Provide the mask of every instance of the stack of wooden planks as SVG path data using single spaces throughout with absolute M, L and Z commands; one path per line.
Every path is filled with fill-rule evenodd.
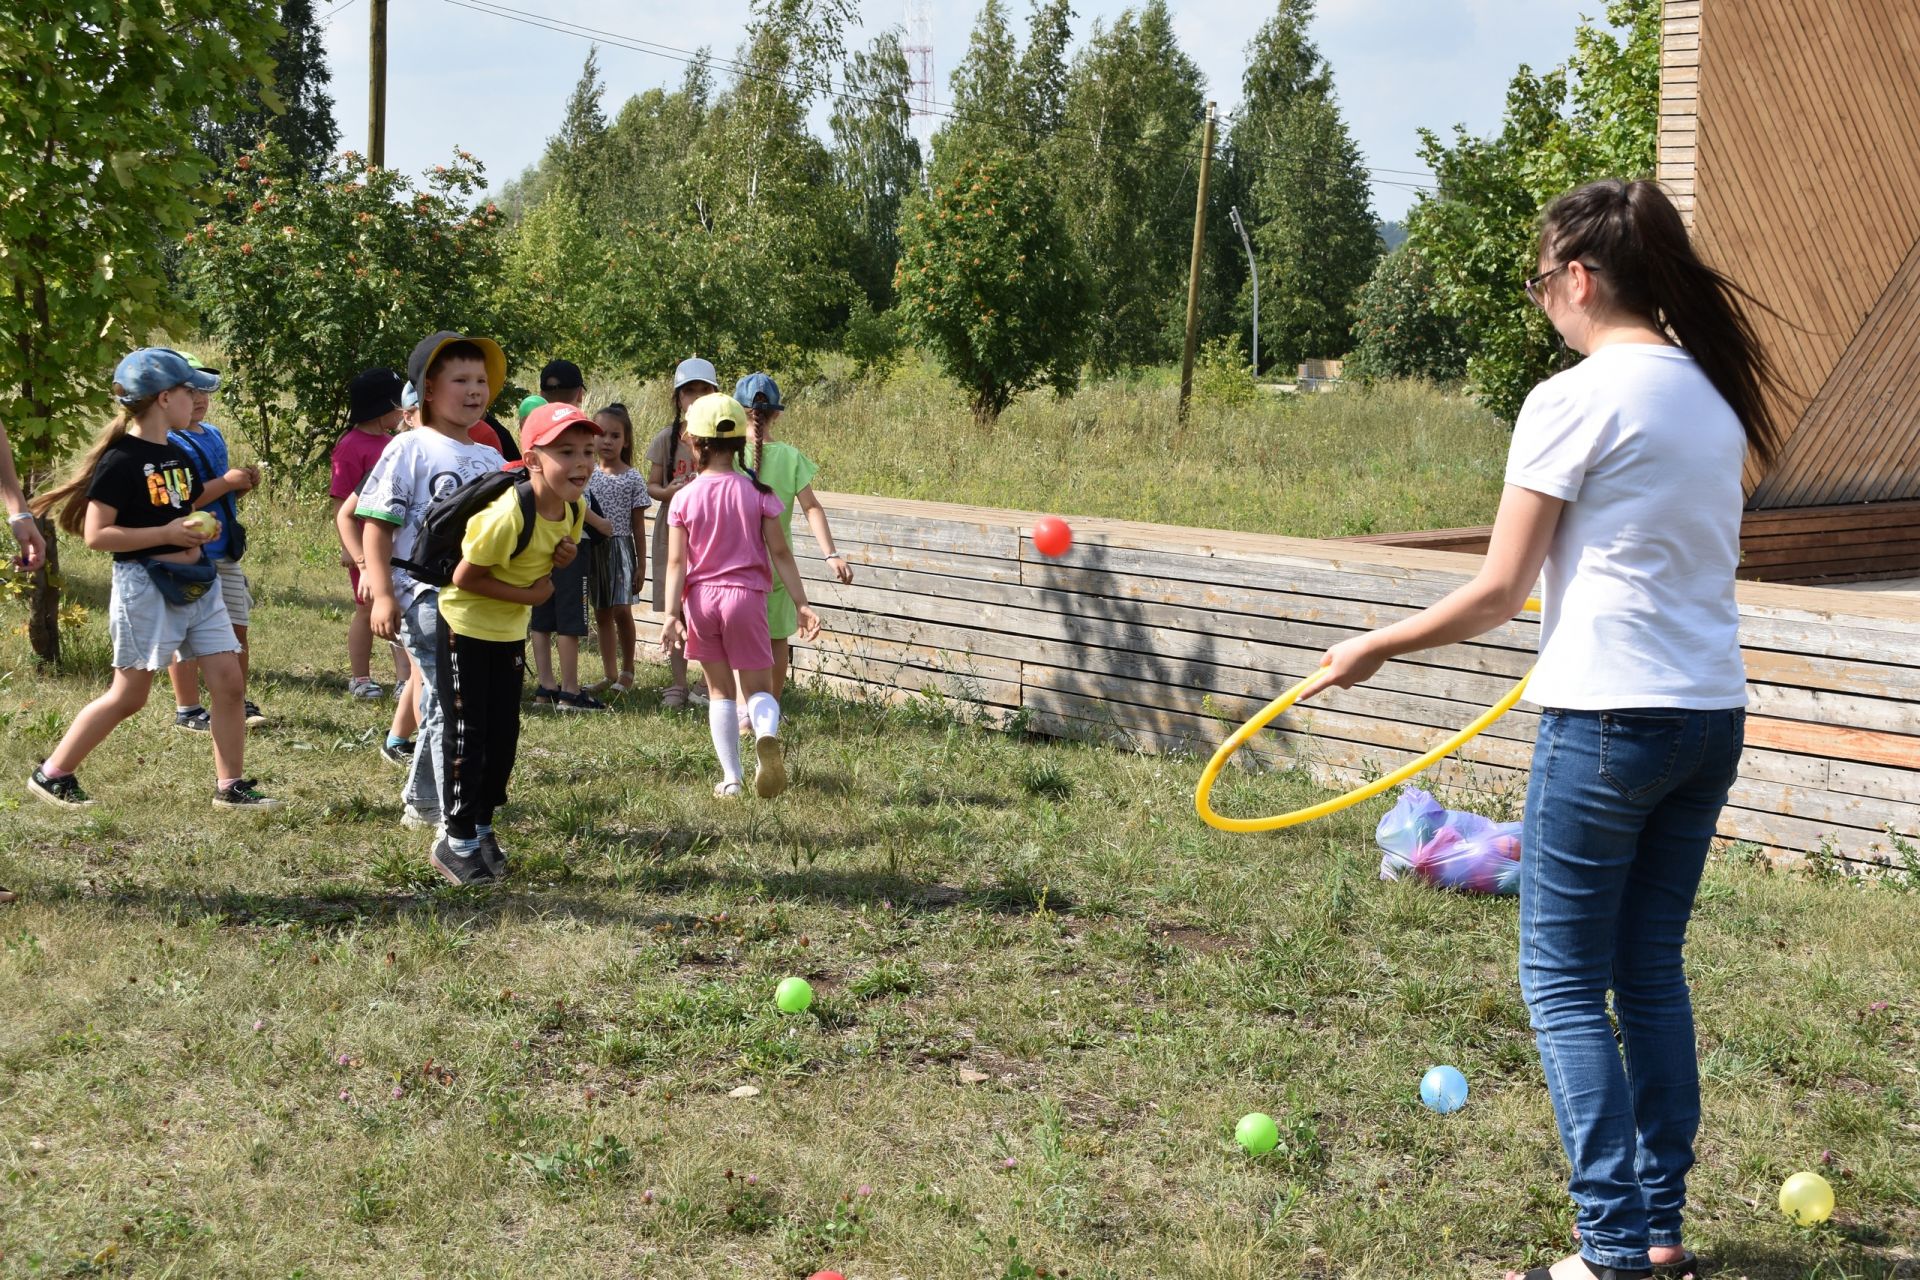
M 1217 532 L 1104 520 L 1074 520 L 1075 546 L 1058 561 L 1039 556 L 1029 539 L 1033 516 L 984 508 L 824 494 L 837 542 L 859 575 L 850 588 L 835 584 L 804 531 L 795 550 L 828 629 L 817 645 L 796 648 L 796 667 L 807 677 L 856 692 L 896 699 L 932 695 L 976 704 L 1048 733 L 1090 737 L 1144 750 L 1207 754 L 1235 725 L 1316 666 L 1325 647 L 1435 601 L 1471 576 L 1477 562 L 1455 553 Z M 1887 825 L 1913 836 L 1920 825 L 1920 600 L 1748 583 L 1741 588 L 1743 635 L 1752 688 L 1747 757 L 1721 833 L 1789 853 L 1828 848 L 1856 858 L 1880 858 Z M 1352 785 L 1413 757 L 1501 696 L 1532 665 L 1538 620 L 1522 618 L 1478 640 L 1391 663 L 1368 687 L 1331 693 L 1282 718 L 1261 743 L 1266 759 L 1304 765 L 1329 784 Z M 1430 780 L 1467 791 L 1522 792 L 1538 714 L 1526 703 L 1429 775 Z
M 1747 580 L 1807 584 L 1884 580 L 1920 575 L 1920 499 L 1746 511 L 1742 521 L 1740 577 Z M 1485 526 L 1359 536 L 1341 541 L 1477 554 L 1485 552 L 1492 529 Z

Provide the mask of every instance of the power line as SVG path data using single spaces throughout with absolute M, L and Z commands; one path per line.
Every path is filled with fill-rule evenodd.
M 784 77 L 758 71 L 748 63 L 557 19 L 486 0 L 442 0 L 447 4 L 510 21 L 580 38 L 597 39 L 618 48 L 643 53 L 692 66 L 716 65 L 732 71 L 742 78 L 779 84 L 791 90 L 800 87 Z M 1191 143 L 1163 144 L 1142 141 L 1120 142 L 1063 126 L 1055 130 L 1084 138 L 1094 143 L 1164 158 L 1177 157 L 1191 158 Z M 1019 121 L 989 120 L 938 108 L 952 105 L 931 103 L 922 114 L 956 123 L 1003 130 L 1011 126 L 1037 135 L 1037 131 Z M 841 80 L 837 97 L 873 105 L 895 107 L 903 105 L 899 100 L 852 93 Z M 1242 147 L 1241 152 L 1275 163 L 1297 164 L 1297 157 Z M 1369 185 L 1394 187 L 1417 191 L 1431 190 L 1431 186 L 1369 176 Z M 1428 176 L 1406 171 L 1378 169 L 1362 166 L 1368 174 L 1393 173 L 1408 177 Z M 829 76 L 826 82 L 827 92 L 834 93 L 835 81 Z
M 321 26 L 330 25 L 335 16 L 343 12 L 359 0 L 342 0 L 342 3 L 337 4 L 318 20 Z

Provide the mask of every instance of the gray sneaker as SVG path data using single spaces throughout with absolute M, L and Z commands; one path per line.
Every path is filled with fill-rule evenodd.
M 404 827 L 416 829 L 437 828 L 440 824 L 440 817 L 438 813 L 428 814 L 417 809 L 410 804 L 404 804 L 401 823 Z
M 203 705 L 184 711 L 176 710 L 174 728 L 195 732 L 210 732 L 212 727 L 210 713 Z
M 454 886 L 485 886 L 497 883 L 485 856 L 484 846 L 471 854 L 461 855 L 453 850 L 449 837 L 443 833 L 437 837 L 430 856 L 431 865 Z
M 501 880 L 505 878 L 507 871 L 507 858 L 494 833 L 488 832 L 481 835 L 481 855 L 494 879 Z

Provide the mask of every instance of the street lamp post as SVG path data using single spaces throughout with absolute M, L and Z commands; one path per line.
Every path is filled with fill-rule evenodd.
M 1230 220 L 1241 239 L 1248 259 L 1252 290 L 1252 326 L 1251 361 L 1256 378 L 1259 370 L 1259 288 L 1257 268 L 1250 240 L 1237 206 L 1230 207 Z

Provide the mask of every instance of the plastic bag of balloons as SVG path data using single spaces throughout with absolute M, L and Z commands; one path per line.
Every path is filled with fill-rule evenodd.
M 1471 812 L 1446 810 L 1426 792 L 1409 786 L 1377 827 L 1376 838 L 1383 850 L 1380 872 L 1381 879 L 1413 878 L 1440 887 L 1468 893 L 1511 895 L 1518 892 L 1522 823 L 1500 823 Z

